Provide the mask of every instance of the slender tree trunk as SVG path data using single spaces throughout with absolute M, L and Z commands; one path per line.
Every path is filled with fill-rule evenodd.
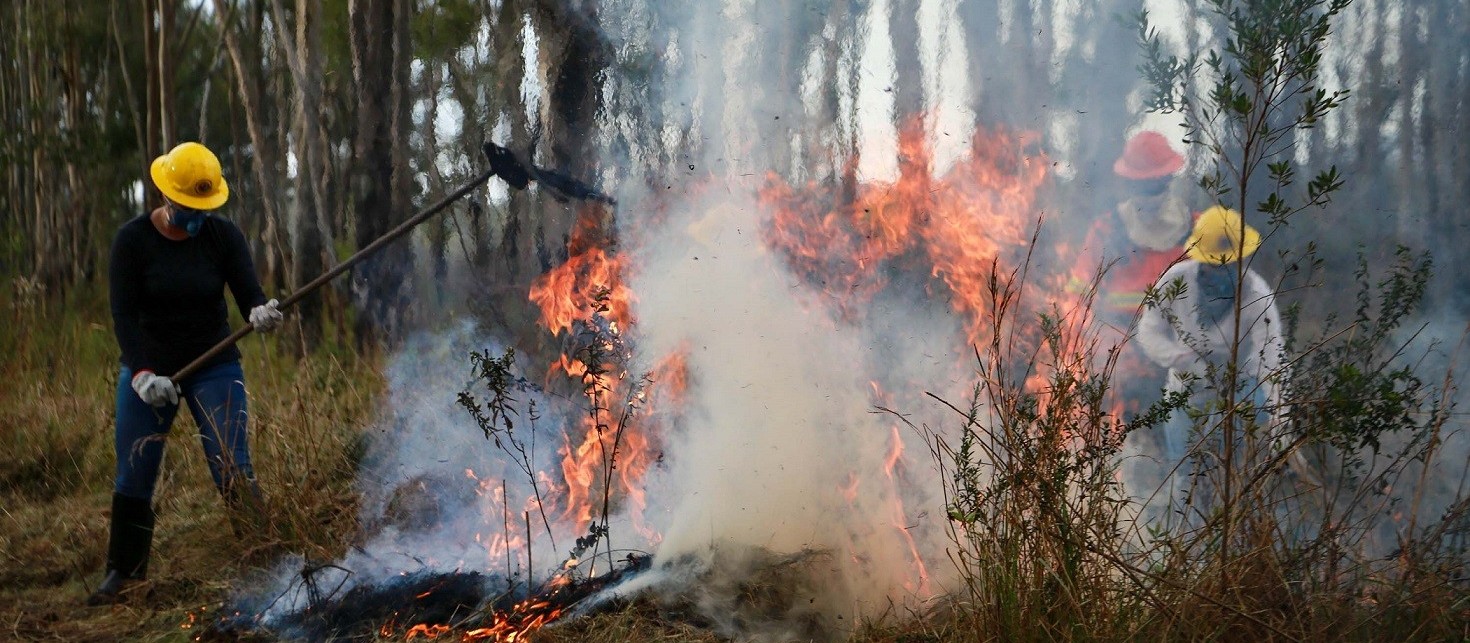
M 435 126 L 438 118 L 438 95 L 443 82 L 441 76 L 443 65 L 437 61 L 425 61 L 423 67 L 424 71 L 423 84 L 420 94 L 428 97 L 426 104 L 425 122 L 421 130 L 423 149 L 420 157 L 426 174 L 428 192 L 432 194 L 441 193 L 444 187 L 444 180 L 437 161 L 440 144 Z M 429 251 L 431 255 L 435 305 L 444 305 L 445 287 L 448 274 L 447 247 L 447 217 L 428 222 Z
M 271 144 L 266 138 L 263 121 L 265 117 L 253 64 L 247 65 L 233 24 L 224 24 L 225 17 L 232 15 L 224 0 L 214 0 L 214 13 L 228 53 L 250 140 L 252 165 L 264 218 L 264 225 L 261 237 L 265 260 L 264 283 L 279 283 L 281 276 L 279 262 L 278 229 L 279 214 L 276 204 L 276 189 L 274 179 L 274 157 Z
M 803 157 L 812 165 L 813 178 L 826 183 L 833 188 L 839 187 L 847 163 L 852 157 L 853 148 L 850 141 L 843 137 L 856 129 L 853 119 L 842 111 L 842 91 L 845 84 L 850 83 L 851 75 L 844 75 L 843 71 L 856 63 L 849 55 L 854 38 L 857 8 L 852 1 L 842 0 L 836 3 L 827 17 L 827 23 L 817 34 L 822 69 L 818 104 L 812 120 L 818 123 L 827 123 L 827 129 L 821 136 L 809 141 Z M 848 85 L 847 89 L 856 94 L 856 86 Z
M 293 290 L 301 288 L 306 282 L 327 269 L 329 260 L 327 254 L 333 244 L 322 185 L 327 175 L 321 120 L 320 0 L 297 0 L 294 13 L 296 24 L 294 44 L 288 35 L 286 15 L 280 0 L 271 0 L 271 6 L 280 50 L 283 54 L 295 89 L 292 104 L 296 174 L 293 196 L 292 238 Z M 320 341 L 323 304 L 321 295 L 301 300 L 299 308 L 302 348 L 309 349 Z
M 139 167 L 146 168 L 152 159 L 148 156 L 147 135 L 143 118 L 139 113 L 136 102 L 137 94 L 130 70 L 130 65 L 123 39 L 121 26 L 118 21 L 117 3 L 111 1 L 108 5 L 109 11 L 109 29 L 117 51 L 119 71 L 123 81 L 127 97 L 125 101 L 131 116 L 136 142 L 140 157 Z M 144 203 L 148 201 L 146 189 Z
M 521 80 L 525 75 L 528 62 L 523 58 L 523 11 L 520 0 L 505 0 L 496 15 L 493 30 L 497 58 L 495 76 L 503 81 L 498 83 L 491 109 L 498 111 L 494 120 L 503 119 L 509 133 L 508 140 L 502 143 L 522 149 L 530 138 L 528 121 L 530 117 L 526 112 L 520 93 Z M 534 264 L 527 270 L 528 256 L 534 259 L 534 253 L 522 249 L 535 249 L 527 240 L 534 239 L 534 223 L 528 226 L 525 222 L 536 203 L 528 190 L 514 190 L 510 193 L 500 237 L 500 246 L 496 254 L 502 259 L 503 279 L 513 284 L 540 273 L 542 269 Z
M 30 107 L 29 125 L 30 165 L 29 172 L 32 189 L 36 195 L 59 195 L 58 187 L 50 153 L 56 143 L 55 130 L 42 115 L 48 112 L 53 96 L 53 74 L 49 73 L 50 60 L 46 60 L 49 31 L 46 24 L 48 4 L 27 0 L 24 27 L 26 33 L 24 58 L 28 65 L 27 77 L 29 94 L 26 105 Z M 57 198 L 31 198 L 36 233 L 33 260 L 33 274 L 46 288 L 53 288 L 60 283 L 57 264 L 60 252 L 58 232 Z
M 547 112 L 549 119 L 544 128 L 549 146 L 548 163 L 575 176 L 591 179 L 595 173 L 597 117 L 602 107 L 601 79 L 612 57 L 611 49 L 602 41 L 594 3 L 585 1 L 569 5 L 542 4 L 541 24 L 549 26 L 543 32 L 543 50 L 548 57 L 545 75 L 551 81 Z M 558 264 L 567 260 L 567 245 L 575 222 L 578 203 L 568 207 L 547 207 L 540 223 L 546 228 L 536 237 L 543 247 L 538 248 L 538 255 L 551 257 Z
M 163 153 L 173 148 L 176 140 L 175 109 L 176 101 L 174 59 L 172 53 L 172 33 L 175 27 L 175 0 L 157 0 L 160 27 L 155 33 L 158 76 L 157 91 L 159 148 Z
M 160 73 L 157 41 L 158 37 L 156 22 L 158 18 L 156 0 L 141 0 L 143 10 L 140 24 L 143 35 L 145 70 L 144 92 L 145 110 L 145 135 L 143 153 L 146 162 L 150 162 L 161 154 L 160 145 L 161 138 L 159 95 L 158 90 Z M 145 181 L 145 204 L 155 204 L 160 202 L 160 194 L 150 181 Z
M 60 204 L 63 216 L 73 224 L 58 227 L 66 235 L 67 249 L 64 255 L 67 283 L 80 283 L 91 270 L 92 257 L 90 251 L 91 231 L 95 226 L 96 217 L 87 215 L 94 198 L 82 179 L 76 155 L 66 154 L 61 157 L 66 179 L 68 198 Z M 79 132 L 91 128 L 85 113 L 85 92 L 83 86 L 83 71 L 80 61 L 79 42 L 75 39 L 65 39 L 61 60 L 65 72 L 62 91 L 64 120 L 68 139 L 65 143 L 68 149 L 80 149 L 83 141 L 79 140 Z M 75 9 L 69 2 L 60 6 L 65 31 L 73 31 L 77 29 Z M 97 87 L 92 90 L 100 93 L 103 88 Z
M 924 102 L 923 69 L 920 59 L 919 44 L 919 30 L 917 18 L 918 0 L 890 0 L 889 30 L 893 45 L 895 64 L 894 92 L 895 96 L 895 122 L 901 127 L 908 123 L 909 119 L 923 116 Z
M 407 215 L 412 177 L 407 166 L 406 139 L 410 119 L 407 82 L 411 51 L 408 28 L 410 10 L 408 0 L 353 0 L 349 3 L 350 39 L 358 102 L 358 128 L 355 146 L 358 167 L 354 175 L 354 190 L 357 215 L 356 241 L 358 248 L 366 247 Z M 408 292 L 411 248 L 405 239 L 386 247 L 357 266 L 354 277 L 359 310 L 356 330 L 359 343 L 382 342 L 391 344 L 404 324 L 409 302 Z
M 22 105 L 21 100 L 15 87 L 18 76 L 20 49 L 17 36 L 19 23 L 17 6 L 0 9 L 0 41 L 17 58 L 9 65 L 0 65 L 0 105 Z M 0 211 L 15 213 L 23 212 L 20 205 L 20 189 L 18 151 L 17 136 L 0 138 L 0 165 L 5 169 L 4 188 L 0 193 Z M 0 219 L 0 233 L 25 235 L 25 218 L 17 214 Z M 0 110 L 0 126 L 4 131 L 17 133 L 21 131 L 15 109 Z M 19 272 L 15 263 L 19 258 L 8 252 L 0 255 L 0 270 L 8 274 Z
M 466 229 L 455 231 L 461 235 L 461 243 L 467 243 L 468 247 L 464 251 L 475 275 L 483 274 L 489 263 L 492 237 L 486 209 L 478 199 L 471 198 L 468 208 L 470 214 Z M 478 93 L 471 90 L 468 83 L 472 81 L 470 71 L 454 56 L 448 56 L 445 61 L 448 85 L 466 122 L 482 122 L 489 110 L 477 99 Z M 461 131 L 460 140 L 461 153 L 469 160 L 472 167 L 482 162 L 481 153 L 472 137 Z M 478 70 L 482 65 L 477 48 L 472 67 Z

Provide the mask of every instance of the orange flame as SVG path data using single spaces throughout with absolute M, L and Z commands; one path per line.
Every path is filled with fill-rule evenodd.
M 657 458 L 649 424 L 641 415 L 587 417 L 581 441 L 574 446 L 570 441 L 563 445 L 561 468 L 566 484 L 566 515 L 578 533 L 587 528 L 594 517 L 594 508 L 601 506 L 600 492 L 606 491 L 609 460 L 616 458 L 612 472 L 613 489 L 630 505 L 629 512 L 635 526 L 645 538 L 656 543 L 660 536 L 643 522 L 643 512 L 648 504 L 642 488 L 642 478 Z M 684 352 L 668 355 L 651 373 L 649 386 L 666 386 L 668 399 L 676 399 L 681 396 L 687 378 Z M 635 399 L 620 400 L 619 407 L 607 406 L 612 413 L 628 410 L 644 401 L 653 391 L 643 390 L 635 393 Z M 607 387 L 599 390 L 620 390 L 621 380 L 616 382 L 608 381 L 600 385 Z M 595 376 L 612 380 L 607 374 Z M 623 416 L 628 421 L 620 427 Z M 610 418 L 614 424 L 604 424 Z
M 419 639 L 434 640 L 446 635 L 452 635 L 461 641 L 494 641 L 498 643 L 510 643 L 523 640 L 527 634 L 544 626 L 564 614 L 564 608 L 555 606 L 552 602 L 543 598 L 532 597 L 519 602 L 508 609 L 491 614 L 488 626 L 464 630 L 457 630 L 449 624 L 426 623 L 414 625 L 403 631 L 403 640 L 410 641 Z M 378 634 L 382 638 L 393 638 L 397 630 L 395 622 L 391 620 L 379 628 Z M 560 587 L 553 581 L 552 587 Z
M 770 174 L 758 197 L 774 212 L 763 238 L 795 271 L 819 286 L 842 317 L 851 320 L 864 313 L 865 305 L 886 288 L 891 275 L 906 273 L 925 279 L 934 299 L 946 301 L 962 317 L 966 339 L 973 345 L 983 344 L 995 330 L 991 277 L 1016 269 L 1031 240 L 1028 233 L 1039 217 L 1039 192 L 1047 179 L 1047 158 L 1028 151 L 1024 135 L 980 129 L 972 136 L 969 153 L 940 176 L 935 176 L 922 122 L 916 119 L 900 128 L 900 175 L 894 182 L 857 185 L 847 199 L 811 183 L 797 188 Z M 636 322 L 632 313 L 636 298 L 627 282 L 629 263 L 608 237 L 607 210 L 596 206 L 582 209 L 568 245 L 568 260 L 535 280 L 527 295 L 539 311 L 539 325 L 566 339 L 596 317 L 603 357 L 593 364 L 585 352 L 561 354 L 548 368 L 547 379 L 580 384 L 592 411 L 563 437 L 556 471 L 536 473 L 557 528 L 583 533 L 598 516 L 605 500 L 631 516 L 641 535 L 655 544 L 660 536 L 644 523 L 644 477 L 659 459 L 661 416 L 655 407 L 678 409 L 689 379 L 683 350 L 663 357 L 645 382 L 626 372 L 626 356 L 612 354 Z M 913 568 L 913 591 L 928 593 L 930 576 L 912 534 L 899 491 L 906 482 L 903 443 L 897 426 L 892 426 L 884 465 L 886 496 L 894 498 L 889 521 L 903 542 Z M 494 616 L 491 626 L 453 633 L 463 640 L 516 641 L 563 613 L 543 599 L 534 597 Z M 482 539 L 492 562 L 527 544 L 525 527 Z M 479 481 L 489 511 L 507 511 L 503 487 L 496 481 Z M 453 631 L 448 626 L 424 624 L 408 629 L 405 636 L 431 639 Z M 855 474 L 837 492 L 855 500 L 861 481 Z M 529 498 L 521 513 L 541 510 Z M 1045 377 L 1028 384 L 1039 392 Z
M 598 244 L 602 238 L 602 207 L 588 207 L 581 212 L 568 244 L 569 259 L 538 278 L 529 290 L 529 299 L 540 308 L 542 325 L 553 334 L 571 330 L 575 322 L 585 317 L 590 309 L 603 309 L 602 314 L 619 329 L 625 328 L 632 323 L 631 307 L 634 301 L 633 292 L 624 284 L 623 275 L 625 268 L 623 257 L 611 254 Z M 606 298 L 599 304 L 598 296 L 604 293 Z
M 799 191 L 771 175 L 761 193 L 762 202 L 776 211 L 764 237 L 796 272 L 821 285 L 842 317 L 851 320 L 886 285 L 889 274 L 927 272 L 932 299 L 943 299 L 963 318 L 966 338 L 971 346 L 988 346 L 997 337 L 1005 337 L 1017 354 L 1042 356 L 1039 328 L 1034 324 L 996 326 L 1006 319 L 1033 321 L 1043 311 L 1055 319 L 1063 338 L 1056 363 L 1034 364 L 1022 386 L 1042 398 L 1048 397 L 1051 375 L 1064 371 L 1082 372 L 1084 365 L 1075 359 L 1086 351 L 1091 319 L 1086 303 L 1067 288 L 1072 274 L 1026 275 L 1027 281 L 1044 289 L 1043 297 L 1009 300 L 1013 309 L 1001 316 L 996 303 L 1006 298 L 1003 281 L 1022 268 L 1034 238 L 1027 232 L 1040 222 L 1040 193 L 1048 178 L 1048 159 L 1042 153 L 1029 151 L 1031 134 L 976 128 L 967 154 L 938 178 L 931 172 L 932 158 L 921 119 L 914 118 L 901 128 L 899 176 L 895 182 L 858 185 L 849 205 L 833 205 L 839 198 L 811 183 Z M 1062 257 L 1069 247 L 1061 242 L 1053 251 Z
M 885 471 L 889 485 L 894 489 L 893 497 L 897 500 L 890 506 L 892 525 L 900 536 L 907 548 L 918 582 L 910 586 L 909 590 L 921 595 L 928 595 L 931 590 L 929 583 L 930 575 L 911 532 L 906 511 L 897 491 L 900 484 L 900 469 L 903 458 L 904 446 L 897 425 L 891 425 L 890 450 L 885 462 Z
M 974 345 L 982 342 L 991 308 L 987 288 L 993 270 L 1011 268 L 1030 243 L 1026 230 L 1037 221 L 1038 192 L 1047 177 L 1045 156 L 1028 154 L 1021 140 L 1001 131 L 976 130 L 968 154 L 941 177 L 933 177 L 929 169 L 932 161 L 921 120 L 914 119 L 900 130 L 900 175 L 895 183 L 862 185 L 849 205 L 834 207 L 813 183 L 800 192 L 771 175 L 761 193 L 761 201 L 776 211 L 765 238 L 799 274 L 808 274 L 836 299 L 839 311 L 849 317 L 887 284 L 879 269 L 889 265 L 920 267 L 945 286 L 954 310 L 965 315 L 968 340 Z
M 554 485 L 562 507 L 557 518 L 575 533 L 585 533 L 606 500 L 610 503 L 625 503 L 635 527 L 649 542 L 657 542 L 659 535 L 642 520 L 647 502 L 642 489 L 642 478 L 658 457 L 653 427 L 641 410 L 656 387 L 667 402 L 681 397 L 685 379 L 683 354 L 667 355 L 653 370 L 646 383 L 625 372 L 625 356 L 615 354 L 617 341 L 636 323 L 631 312 L 636 297 L 626 283 L 628 266 L 625 257 L 609 251 L 604 208 L 590 207 L 582 210 L 568 245 L 569 260 L 539 278 L 530 288 L 529 299 L 540 308 L 542 326 L 556 334 L 575 332 L 578 323 L 594 316 L 606 321 L 605 334 L 592 340 L 601 344 L 595 350 L 561 355 L 552 365 L 547 378 L 562 376 L 580 383 L 590 411 L 576 431 L 567 433 L 560 449 L 560 482 Z

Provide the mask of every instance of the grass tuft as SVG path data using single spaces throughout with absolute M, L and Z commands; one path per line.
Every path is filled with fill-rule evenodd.
M 113 410 L 119 358 L 104 295 L 94 287 L 70 294 L 65 302 L 21 301 L 14 288 L 0 294 L 0 312 L 11 329 L 0 340 L 0 436 L 8 448 L 0 453 L 0 639 L 99 640 L 187 640 L 190 618 L 208 614 L 225 600 L 231 582 L 271 562 L 274 554 L 289 550 L 332 559 L 341 555 L 357 532 L 356 468 L 383 384 L 376 356 L 359 357 L 345 346 L 328 345 L 302 358 L 289 348 L 285 335 L 251 336 L 241 343 L 251 413 L 250 438 L 256 473 L 267 496 L 274 527 L 237 539 L 204 463 L 193 418 L 181 412 L 167 440 L 166 455 L 155 499 L 159 515 L 148 582 L 138 589 L 148 599 L 115 607 L 84 608 L 83 600 L 99 580 L 104 563 L 114 466 Z

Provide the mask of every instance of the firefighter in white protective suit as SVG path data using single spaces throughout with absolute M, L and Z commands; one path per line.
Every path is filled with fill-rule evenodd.
M 1240 327 L 1235 384 L 1236 419 L 1233 440 L 1242 455 L 1248 426 L 1253 443 L 1279 447 L 1282 425 L 1281 382 L 1285 382 L 1284 331 L 1274 292 L 1257 272 L 1240 263 L 1257 251 L 1262 237 L 1233 210 L 1217 205 L 1201 213 L 1186 244 L 1187 259 L 1166 270 L 1155 285 L 1159 300 L 1146 305 L 1137 327 L 1137 342 L 1150 359 L 1169 370 L 1166 391 L 1190 391 L 1189 402 L 1174 414 L 1163 428 L 1162 467 L 1172 472 L 1169 496 L 1187 483 L 1181 476 L 1188 474 L 1207 485 L 1225 444 L 1221 426 L 1228 376 L 1226 366 L 1231 357 L 1238 318 Z M 1194 494 L 1207 507 L 1210 494 Z M 1272 453 L 1272 448 L 1256 450 L 1258 454 Z

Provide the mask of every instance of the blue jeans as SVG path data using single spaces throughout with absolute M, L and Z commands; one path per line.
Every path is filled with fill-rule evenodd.
M 236 482 L 253 483 L 254 478 L 247 441 L 248 414 L 242 368 L 238 360 L 207 367 L 179 383 L 181 400 L 186 401 L 199 429 L 199 434 L 207 462 L 216 486 L 223 492 L 233 489 Z M 131 387 L 132 369 L 122 365 L 117 390 L 115 440 L 117 463 L 115 490 L 120 495 L 151 500 L 163 456 L 164 440 L 178 411 L 178 404 L 155 407 L 143 401 Z
M 1223 475 L 1218 470 L 1219 460 L 1225 449 L 1225 439 L 1220 424 L 1224 415 L 1222 394 L 1214 386 L 1196 382 L 1201 389 L 1193 393 L 1185 407 L 1173 411 L 1164 426 L 1162 463 L 1166 471 L 1174 471 L 1164 488 L 1172 503 L 1184 500 L 1184 492 L 1192 493 L 1192 509 L 1187 512 L 1196 522 L 1216 505 L 1214 478 Z M 1254 378 L 1242 377 L 1237 403 L 1250 402 L 1256 411 L 1254 417 L 1238 416 L 1241 422 L 1252 422 L 1259 426 L 1267 426 L 1271 416 L 1265 409 L 1268 402 L 1264 387 Z M 1244 436 L 1238 432 L 1243 428 L 1239 426 L 1232 442 L 1237 454 L 1245 448 Z M 1197 422 L 1188 416 L 1190 410 L 1206 415 Z M 1200 435 L 1195 428 L 1206 430 L 1206 435 Z
M 1217 454 L 1223 451 L 1224 444 L 1221 436 L 1216 435 L 1195 445 L 1198 435 L 1194 435 L 1194 421 L 1188 415 L 1189 410 L 1208 412 L 1210 419 L 1204 422 L 1205 428 L 1213 428 L 1223 413 L 1220 407 L 1224 396 L 1212 386 L 1202 385 L 1204 389 L 1191 395 L 1185 407 L 1173 411 L 1164 426 L 1163 454 L 1164 462 L 1171 467 L 1189 457 L 1192 446 Z M 1267 399 L 1264 387 L 1257 379 L 1243 377 L 1238 402 L 1251 402 L 1256 410 L 1256 416 L 1250 419 L 1260 426 L 1269 422 L 1271 416 L 1266 410 Z M 1240 436 L 1236 436 L 1237 448 L 1244 447 Z

